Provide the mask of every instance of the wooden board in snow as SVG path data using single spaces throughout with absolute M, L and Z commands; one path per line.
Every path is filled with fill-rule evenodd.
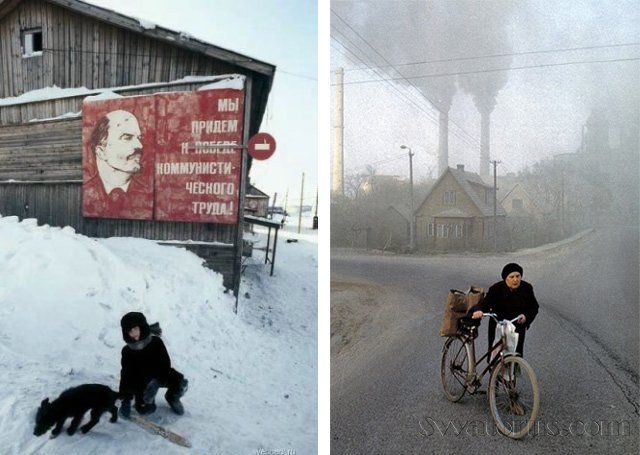
M 192 447 L 190 441 L 184 437 L 160 425 L 150 421 L 145 418 L 141 416 L 131 414 L 131 420 L 140 426 L 149 430 L 161 436 L 178 445 L 185 447 Z

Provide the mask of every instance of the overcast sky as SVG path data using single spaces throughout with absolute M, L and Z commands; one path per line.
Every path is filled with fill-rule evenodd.
M 85 0 L 91 3 L 177 31 L 182 31 L 204 41 L 257 59 L 276 66 L 276 74 L 261 130 L 274 136 L 277 142 L 276 152 L 270 159 L 260 162 L 255 161 L 250 175 L 254 184 L 272 197 L 277 192 L 277 203 L 282 205 L 288 190 L 288 204 L 299 205 L 303 171 L 305 173 L 304 192 L 304 204 L 315 205 L 317 181 L 317 2 L 313 0 L 279 0 L 273 1 L 251 0 Z
M 428 92 L 432 101 L 445 103 L 436 92 L 454 87 L 450 103 L 449 166 L 463 163 L 468 170 L 479 173 L 480 155 L 480 117 L 469 88 L 488 77 L 497 88 L 491 118 L 491 160 L 499 160 L 498 173 L 515 172 L 542 159 L 556 154 L 574 152 L 580 145 L 582 129 L 594 105 L 615 105 L 624 117 L 634 105 L 636 117 L 640 84 L 640 8 L 637 0 L 534 0 L 512 1 L 490 0 L 479 1 L 444 0 L 420 1 L 331 1 L 331 82 L 335 83 L 334 69 L 344 66 L 344 123 L 345 173 L 364 172 L 366 164 L 373 164 L 378 174 L 391 174 L 409 177 L 408 155 L 399 145 L 407 145 L 415 151 L 414 173 L 419 178 L 430 174 L 437 178 L 438 113 L 423 95 Z M 461 79 L 454 76 L 423 78 L 427 75 L 485 70 L 497 68 L 513 68 L 509 71 L 469 74 L 466 80 L 467 90 L 461 89 Z M 506 57 L 451 60 L 508 53 Z M 614 62 L 569 64 L 564 63 L 604 60 L 628 60 Z M 376 70 L 357 70 L 373 66 Z

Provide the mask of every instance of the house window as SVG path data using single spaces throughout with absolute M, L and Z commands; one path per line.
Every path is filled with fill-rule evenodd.
M 454 228 L 454 237 L 457 238 L 462 238 L 463 236 L 463 225 L 456 224 Z
M 437 237 L 440 238 L 448 238 L 449 234 L 449 226 L 447 225 L 441 224 L 437 224 L 437 229 L 436 227 L 437 233 Z
M 42 32 L 42 28 L 33 28 L 35 29 L 22 30 L 22 53 L 23 57 L 28 57 L 33 56 L 42 55 L 43 45 Z
M 512 208 L 515 210 L 521 210 L 524 208 L 522 199 L 513 199 L 512 202 Z
M 455 205 L 456 203 L 455 191 L 444 191 L 443 194 L 443 204 L 446 205 Z
M 435 234 L 435 227 L 434 223 L 429 223 L 428 226 L 428 236 L 433 237 Z

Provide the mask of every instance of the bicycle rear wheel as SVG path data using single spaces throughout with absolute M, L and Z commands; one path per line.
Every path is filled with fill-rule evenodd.
M 441 365 L 441 379 L 445 395 L 450 401 L 457 402 L 462 398 L 466 391 L 466 384 L 469 367 L 469 356 L 466 345 L 460 337 L 450 337 L 444 344 Z
M 507 356 L 495 365 L 490 377 L 488 390 L 490 410 L 499 431 L 510 438 L 519 439 L 528 434 L 533 426 L 539 410 L 539 388 L 536 376 L 531 367 L 523 358 L 514 355 Z

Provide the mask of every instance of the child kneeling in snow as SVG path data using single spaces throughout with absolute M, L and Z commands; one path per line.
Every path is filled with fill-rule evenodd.
M 165 346 L 160 337 L 161 331 L 157 323 L 150 327 L 142 313 L 138 312 L 129 312 L 121 318 L 122 335 L 127 345 L 122 348 L 121 364 L 122 365 L 119 391 L 122 399 L 119 413 L 126 418 L 130 418 L 131 406 L 131 399 L 135 397 L 135 407 L 139 414 L 150 414 L 156 410 L 155 397 L 160 387 L 167 387 L 165 397 L 171 408 L 178 415 L 184 414 L 184 409 L 180 399 L 188 389 L 188 382 L 181 373 L 172 368 L 169 356 Z

